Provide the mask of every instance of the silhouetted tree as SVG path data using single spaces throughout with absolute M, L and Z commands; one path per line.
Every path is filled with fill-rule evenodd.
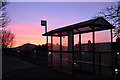
M 3 27 L 4 29 L 10 21 L 10 19 L 6 11 L 6 5 L 9 3 L 5 2 L 1 2 L 0 0 L 0 24 L 1 22 L 0 27 L 1 31 Z
M 2 48 L 10 48 L 14 46 L 14 39 L 15 35 L 8 31 L 4 30 L 2 32 Z
M 14 41 L 13 40 L 15 35 L 9 31 L 6 30 L 7 26 L 10 21 L 10 19 L 6 11 L 6 7 L 8 3 L 6 2 L 4 2 L 0 1 L 0 34 L 1 32 L 0 37 L 1 38 L 3 39 L 0 39 L 1 44 L 0 44 L 2 47 L 3 48 L 10 48 L 14 45 Z
M 105 7 L 107 8 L 102 11 L 100 11 L 96 17 L 103 17 L 107 20 L 113 25 L 117 28 L 114 29 L 114 38 L 116 35 L 117 38 L 120 37 L 120 1 L 118 2 L 116 2 L 116 4 L 109 7 Z

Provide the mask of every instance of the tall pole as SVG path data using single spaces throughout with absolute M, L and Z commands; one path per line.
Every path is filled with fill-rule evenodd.
M 62 37 L 60 32 L 60 71 L 62 71 Z
M 53 42 L 53 37 L 51 35 L 51 69 L 53 66 L 53 61 L 52 63 L 53 58 L 52 60 L 53 56 L 52 58 L 53 52 L 52 53 L 53 50 L 53 44 L 52 46 Z
M 48 36 L 46 36 L 46 46 L 47 46 L 47 48 L 48 48 Z M 46 22 L 46 26 L 45 26 L 45 33 L 47 33 L 47 22 Z M 47 50 L 48 50 L 48 49 Z
M 113 61 L 113 55 L 114 57 L 113 52 L 112 46 L 113 44 L 113 40 L 112 31 L 112 27 L 111 30 L 111 60 L 112 72 L 112 76 L 113 74 L 112 78 L 116 77 L 114 76 L 114 72 Z
M 95 79 L 95 34 L 94 25 L 93 27 L 93 75 Z
M 47 52 L 47 60 L 46 65 L 48 65 L 48 36 L 46 36 L 46 40 Z M 45 28 L 47 34 L 47 23 L 46 21 L 46 25 Z
M 45 20 L 41 20 L 41 26 L 45 26 L 45 33 L 47 33 L 47 21 Z M 46 65 L 48 64 L 48 36 L 46 36 L 46 42 L 47 54 Z
M 79 63 L 80 67 L 79 65 L 80 69 L 81 72 L 81 32 L 79 35 L 79 50 L 80 54 L 79 52 L 79 57 L 80 65 Z

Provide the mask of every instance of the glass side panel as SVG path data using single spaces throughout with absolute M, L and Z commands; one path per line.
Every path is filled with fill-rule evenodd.
M 62 39 L 62 51 L 68 51 L 68 36 L 63 36 Z
M 62 71 L 69 74 L 72 74 L 72 53 L 62 53 Z

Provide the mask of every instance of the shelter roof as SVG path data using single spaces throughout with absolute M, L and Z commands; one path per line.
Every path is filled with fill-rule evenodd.
M 81 33 L 81 34 L 95 31 L 99 31 L 111 29 L 116 28 L 112 25 L 106 20 L 102 17 L 97 17 L 99 18 L 91 19 L 87 21 L 82 22 L 70 25 L 60 28 L 53 30 L 50 31 L 43 34 L 43 36 L 67 36 L 69 32 L 69 31 L 73 31 L 74 34 L 78 34 Z

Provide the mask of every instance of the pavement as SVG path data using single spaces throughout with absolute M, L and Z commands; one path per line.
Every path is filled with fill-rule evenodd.
M 25 79 L 33 80 L 48 79 L 52 79 L 56 80 L 60 79 L 60 80 L 64 79 L 75 80 L 79 79 L 80 80 L 87 80 L 85 79 L 93 80 L 93 77 L 90 75 L 83 74 L 79 73 L 72 75 L 67 74 L 62 72 L 56 71 L 52 69 L 45 67 L 40 66 L 24 61 L 21 60 L 11 56 L 3 56 L 2 59 L 2 79 L 5 80 L 9 79 L 10 80 L 10 79 L 13 80 L 24 80 L 22 79 L 27 80 Z

